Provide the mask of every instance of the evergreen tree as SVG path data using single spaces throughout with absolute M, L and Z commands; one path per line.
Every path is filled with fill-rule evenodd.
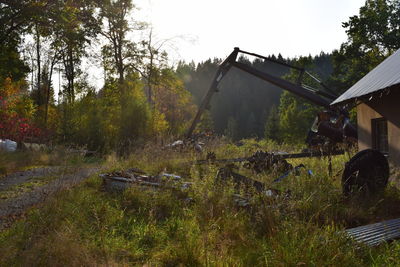
M 280 133 L 279 124 L 280 120 L 278 111 L 277 106 L 273 105 L 270 110 L 265 126 L 264 136 L 266 139 L 270 139 L 276 141 L 280 141 Z
M 213 119 L 211 115 L 210 111 L 206 110 L 202 116 L 201 120 L 198 126 L 199 130 L 202 131 L 214 131 L 214 124 Z
M 253 112 L 250 112 L 250 116 L 249 114 L 248 119 L 246 125 L 246 137 L 257 137 L 257 125 L 255 116 Z
M 238 126 L 236 121 L 233 117 L 229 117 L 227 125 L 225 132 L 225 134 L 229 139 L 233 140 L 237 140 L 238 136 Z

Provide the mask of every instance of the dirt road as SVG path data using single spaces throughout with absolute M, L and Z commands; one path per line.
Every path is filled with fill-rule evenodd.
M 50 175 L 54 177 L 50 182 L 30 189 L 29 191 L 7 199 L 0 202 L 0 230 L 6 228 L 14 221 L 23 214 L 30 208 L 44 202 L 48 197 L 59 191 L 72 187 L 100 170 L 100 168 L 83 168 L 70 171 L 60 167 L 47 167 L 43 168 L 38 168 L 12 174 L 0 179 L 0 193 L 11 188 L 22 185 L 30 181 L 33 177 L 38 178 L 45 177 Z

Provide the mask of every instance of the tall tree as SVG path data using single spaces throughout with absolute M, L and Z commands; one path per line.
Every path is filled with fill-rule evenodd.
M 193 116 L 195 110 L 190 93 L 185 89 L 183 83 L 170 68 L 165 68 L 158 71 L 159 72 L 156 84 L 153 84 L 154 92 L 154 108 L 155 108 L 164 115 L 170 126 L 170 134 L 181 134 L 189 126 L 187 125 Z
M 53 47 L 59 51 L 63 64 L 65 77 L 67 80 L 67 85 L 65 89 L 66 98 L 69 103 L 73 103 L 75 99 L 75 81 L 81 72 L 80 69 L 81 58 L 86 55 L 86 47 L 97 34 L 100 30 L 99 22 L 96 16 L 97 1 L 91 0 L 70 0 L 65 2 L 61 9 L 56 17 L 56 26 L 53 33 Z
M 227 124 L 226 131 L 225 129 L 225 134 L 229 139 L 233 140 L 237 140 L 238 138 L 239 133 L 238 132 L 238 125 L 236 121 L 233 117 L 229 117 Z
M 364 6 L 360 8 L 358 15 L 350 17 L 348 21 L 341 24 L 346 30 L 348 40 L 341 45 L 340 49 L 333 52 L 335 67 L 334 72 L 334 76 L 331 80 L 331 84 L 341 89 L 342 91 L 347 89 L 365 75 L 385 58 L 400 48 L 400 0 L 367 0 Z
M 280 141 L 279 121 L 279 115 L 277 107 L 274 104 L 271 108 L 265 125 L 265 129 L 264 136 L 266 139 L 270 139 L 276 141 Z
M 109 72 L 117 74 L 119 84 L 123 84 L 127 71 L 132 70 L 138 71 L 142 60 L 143 50 L 140 50 L 138 44 L 128 39 L 127 33 L 135 29 L 141 29 L 143 25 L 140 23 L 136 23 L 133 26 L 129 21 L 129 16 L 134 7 L 131 0 L 104 0 L 102 5 L 100 14 L 104 22 L 104 27 L 101 33 L 108 41 L 108 44 L 104 45 L 102 49 L 103 59 L 109 62 L 108 67 Z
M 27 32 L 31 28 L 33 24 L 32 22 L 38 18 L 43 17 L 48 9 L 48 5 L 53 5 L 50 3 L 46 3 L 49 1 L 43 1 L 21 0 L 17 1 L 13 0 L 2 0 L 0 3 L 0 45 L 4 45 L 6 43 Z
M 167 68 L 167 53 L 163 49 L 164 44 L 169 41 L 168 39 L 159 41 L 154 40 L 153 28 L 150 28 L 148 39 L 143 42 L 145 46 L 145 65 L 141 73 L 143 77 L 146 81 L 147 93 L 149 103 L 154 106 L 154 102 L 153 95 L 154 94 L 153 90 L 155 86 L 160 85 L 161 79 L 161 70 Z
M 322 109 L 322 107 L 316 105 L 304 99 L 293 94 L 288 91 L 284 91 L 281 96 L 279 107 L 279 115 L 280 121 L 279 125 L 280 135 L 283 140 L 284 141 L 292 143 L 303 143 L 314 118 L 318 111 Z M 316 57 L 307 56 L 298 58 L 293 64 L 300 66 L 306 69 L 316 77 L 321 76 L 317 74 L 319 69 L 315 62 Z M 322 90 L 321 86 L 313 79 L 308 76 L 303 76 L 303 83 L 313 88 Z M 299 74 L 297 70 L 293 70 L 285 78 L 295 83 Z

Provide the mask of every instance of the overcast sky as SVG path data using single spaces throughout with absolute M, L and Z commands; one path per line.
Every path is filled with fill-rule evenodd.
M 309 54 L 314 55 L 322 51 L 329 52 L 341 45 L 346 39 L 346 34 L 341 24 L 351 16 L 358 14 L 360 7 L 364 5 L 365 0 L 215 0 L 133 0 L 139 10 L 135 12 L 139 19 L 146 21 L 152 24 L 158 39 L 175 38 L 173 42 L 175 48 L 170 50 L 170 55 L 175 61 L 181 58 L 187 61 L 193 60 L 199 62 L 211 57 L 225 58 L 236 45 L 244 50 L 267 55 L 280 53 L 285 57 L 290 57 Z

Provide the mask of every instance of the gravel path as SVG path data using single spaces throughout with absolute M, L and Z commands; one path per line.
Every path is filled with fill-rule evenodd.
M 61 174 L 59 178 L 45 185 L 38 187 L 31 191 L 14 198 L 6 200 L 0 203 L 0 230 L 6 228 L 20 216 L 26 212 L 28 208 L 32 207 L 45 201 L 47 197 L 48 197 L 59 191 L 69 188 L 79 183 L 93 174 L 101 170 L 99 168 L 86 168 L 82 169 L 78 169 L 75 173 Z M 56 169 L 41 168 L 36 171 L 32 170 L 27 171 L 25 176 L 24 172 L 20 172 L 14 177 L 25 177 L 25 180 L 21 178 L 19 183 L 22 183 L 31 177 L 36 176 L 34 177 L 40 176 L 39 173 L 46 176 Z M 11 182 L 3 185 L 3 188 L 11 186 Z M 18 183 L 13 183 L 14 185 Z
M 20 184 L 25 182 L 29 180 L 34 177 L 51 175 L 59 173 L 60 173 L 66 168 L 58 167 L 43 167 L 41 168 L 37 168 L 31 169 L 24 171 L 19 171 L 9 175 L 2 178 L 0 178 L 0 191 L 2 191 L 6 190 L 14 185 Z

